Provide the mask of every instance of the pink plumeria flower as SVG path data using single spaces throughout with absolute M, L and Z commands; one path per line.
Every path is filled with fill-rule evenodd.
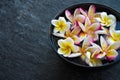
M 65 32 L 70 28 L 70 24 L 72 23 L 66 21 L 64 17 L 59 17 L 59 19 L 57 20 L 55 19 L 51 21 L 52 25 L 54 25 L 53 35 L 60 37 L 64 37 Z
M 81 34 L 80 32 L 80 37 L 84 39 L 85 37 L 90 36 L 91 38 L 91 40 L 96 41 L 98 38 L 97 29 L 98 31 L 101 26 L 100 23 L 91 23 L 91 22 L 88 17 L 86 17 L 85 24 L 79 23 L 81 22 L 78 23 L 80 27 L 82 30 Z
M 80 15 L 80 11 L 79 8 L 75 9 L 73 16 L 69 10 L 67 10 L 66 9 L 65 14 L 67 18 L 73 25 L 77 24 L 77 22 L 79 22 L 83 23 L 85 20 L 85 16 L 81 14 Z
M 103 13 L 100 13 L 100 17 L 95 19 L 100 22 L 101 22 L 102 26 L 104 26 L 108 27 L 115 23 L 116 23 L 116 17 L 114 15 L 110 14 L 109 15 L 105 12 L 101 12 Z
M 81 53 L 78 53 L 79 49 L 79 47 L 75 45 L 74 46 L 74 41 L 69 37 L 65 39 L 62 39 L 58 40 L 58 44 L 60 48 L 58 48 L 58 53 L 64 56 L 64 57 L 68 57 L 72 58 L 73 57 L 77 57 L 81 55 Z
M 95 58 L 101 59 L 105 57 L 108 57 L 106 58 L 110 61 L 113 60 L 117 57 L 118 53 L 116 50 L 120 47 L 120 42 L 116 42 L 112 44 L 108 44 L 108 43 L 101 35 L 100 39 L 100 43 L 101 47 L 98 45 L 94 43 L 91 43 L 95 50 L 96 48 L 97 52 L 97 53 L 94 54 Z
M 85 61 L 88 65 L 92 67 L 97 66 L 101 66 L 102 65 L 102 61 L 99 59 L 97 59 L 93 57 L 91 52 L 86 52 L 85 57 L 86 55 Z
M 91 5 L 88 10 L 88 12 L 84 10 L 81 8 L 79 8 L 81 13 L 86 17 L 88 17 L 92 23 L 96 22 L 96 19 L 94 19 L 100 16 L 100 14 L 99 13 L 95 13 L 96 11 L 96 7 L 93 5 Z

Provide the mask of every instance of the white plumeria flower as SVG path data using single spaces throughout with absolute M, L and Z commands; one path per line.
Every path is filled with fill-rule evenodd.
M 74 41 L 69 37 L 65 39 L 62 39 L 58 40 L 58 44 L 60 48 L 58 48 L 58 53 L 64 56 L 64 57 L 68 57 L 72 58 L 73 57 L 77 57 L 81 55 L 81 53 L 78 53 L 79 49 L 79 47 L 75 45 L 74 46 Z
M 85 61 L 88 65 L 92 67 L 97 66 L 101 66 L 102 64 L 101 60 L 99 59 L 97 59 L 93 57 L 91 52 L 86 52 L 85 57 L 86 55 Z
M 116 17 L 115 16 L 111 14 L 107 15 L 107 13 L 106 12 L 102 12 L 100 15 L 102 16 L 100 18 L 96 18 L 97 21 L 101 22 L 102 25 L 108 27 L 115 23 L 116 23 Z
M 57 20 L 55 19 L 51 21 L 52 25 L 54 25 L 55 26 L 53 31 L 53 35 L 60 37 L 64 37 L 65 31 L 67 31 L 70 27 L 71 22 L 70 24 L 70 22 L 66 22 L 65 18 L 63 17 L 59 17 L 59 19 Z

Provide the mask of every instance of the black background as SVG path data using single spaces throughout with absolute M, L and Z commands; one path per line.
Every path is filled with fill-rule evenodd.
M 74 4 L 89 2 L 92 2 L 106 5 L 107 6 L 111 7 L 119 12 L 120 12 L 120 0 L 0 0 L 0 80 L 120 80 L 120 63 L 117 64 L 108 69 L 96 71 L 82 70 L 81 71 L 80 67 L 73 66 L 62 60 L 54 51 L 51 47 L 50 42 L 48 38 L 49 34 L 49 30 L 51 22 L 51 21 L 57 13 L 58 13 L 62 10 Z

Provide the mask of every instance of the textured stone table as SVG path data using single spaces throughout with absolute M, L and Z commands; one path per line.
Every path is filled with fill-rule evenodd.
M 71 5 L 86 2 L 93 2 L 103 4 L 111 7 L 120 12 L 120 0 L 0 0 L 0 80 L 120 80 L 120 63 L 106 70 L 90 72 L 79 70 L 79 67 L 76 67 L 69 64 L 62 60 L 52 49 L 48 39 L 50 23 L 52 18 L 59 12 L 65 8 Z

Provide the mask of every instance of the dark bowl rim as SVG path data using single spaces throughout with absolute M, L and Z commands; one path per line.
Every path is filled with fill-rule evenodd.
M 81 65 L 77 63 L 71 61 L 67 59 L 61 55 L 57 53 L 57 51 L 55 49 L 55 45 L 54 47 L 53 41 L 51 37 L 52 36 L 51 29 L 52 24 L 50 22 L 49 33 L 49 37 L 48 35 L 50 42 L 50 43 L 52 47 L 55 52 L 55 54 L 56 52 L 58 56 L 61 58 L 65 61 L 73 65 L 84 68 L 91 69 L 99 69 L 105 67 L 112 66 L 114 64 L 118 63 L 120 60 L 120 59 L 116 61 L 112 62 L 108 64 L 105 64 L 101 66 L 97 66 L 91 67 L 92 66 Z M 66 10 L 72 8 L 76 6 L 85 5 L 96 5 L 105 7 L 106 9 L 110 9 L 115 12 L 119 14 L 120 14 L 119 12 L 112 8 L 103 4 L 93 3 L 77 3 L 79 4 L 74 4 L 70 6 L 67 6 L 69 7 L 62 9 L 64 10 L 61 10 L 55 15 L 53 19 L 57 19 L 55 18 L 59 17 L 60 13 L 61 14 Z

